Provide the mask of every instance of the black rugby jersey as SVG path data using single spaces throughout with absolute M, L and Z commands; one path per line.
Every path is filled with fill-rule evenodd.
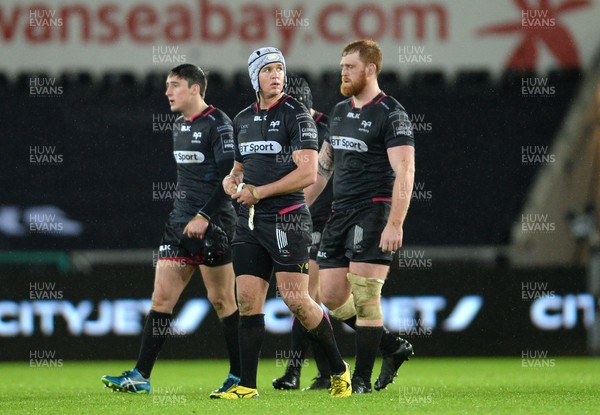
M 327 220 L 331 214 L 331 207 L 333 199 L 333 179 L 330 179 L 325 187 L 319 196 L 310 207 L 310 211 L 313 223 Z M 313 118 L 316 124 L 318 132 L 318 139 L 319 151 L 321 148 L 324 141 L 328 139 L 328 126 L 329 118 L 326 114 L 315 111 Z
M 352 98 L 339 102 L 330 114 L 329 141 L 334 149 L 334 209 L 343 209 L 368 200 L 385 200 L 391 198 L 395 177 L 395 173 L 390 165 L 387 153 L 387 148 L 404 145 L 414 146 L 414 141 L 411 123 L 405 109 L 394 98 L 381 93 L 361 108 L 354 108 L 354 102 Z
M 244 183 L 259 186 L 277 181 L 297 168 L 292 158 L 292 152 L 303 149 L 318 150 L 318 139 L 316 126 L 308 110 L 291 96 L 285 94 L 266 110 L 259 109 L 256 102 L 239 113 L 234 119 L 235 160 L 244 164 Z M 255 215 L 278 213 L 290 207 L 305 204 L 303 191 L 298 191 L 290 194 L 270 197 L 261 200 L 255 206 Z M 247 206 L 241 206 L 242 211 L 247 211 Z
M 222 190 L 222 178 L 232 169 L 234 157 L 233 127 L 230 118 L 222 111 L 211 105 L 201 113 L 189 120 L 179 117 L 174 124 L 173 133 L 173 152 L 177 167 L 177 197 L 174 203 L 174 210 L 184 216 L 195 215 L 201 210 L 209 216 L 221 209 L 232 209 L 231 198 Z M 218 169 L 221 164 L 221 170 L 226 169 L 225 174 Z M 210 206 L 206 205 L 210 200 Z

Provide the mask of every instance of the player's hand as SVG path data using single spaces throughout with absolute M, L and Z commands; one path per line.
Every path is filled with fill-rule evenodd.
M 383 253 L 392 253 L 398 250 L 402 247 L 403 233 L 402 227 L 396 227 L 388 223 L 385 227 L 381 235 L 379 246 Z
M 209 222 L 204 216 L 200 215 L 196 215 L 186 226 L 183 231 L 184 235 L 190 238 L 204 239 L 204 237 L 208 228 Z
M 228 175 L 223 179 L 222 183 L 225 193 L 231 196 L 237 192 L 237 186 L 238 186 L 240 182 L 238 178 L 232 175 Z
M 256 197 L 258 194 L 255 187 L 251 185 L 246 184 L 240 191 L 236 191 L 231 197 L 239 203 L 243 205 L 254 205 L 259 202 L 260 198 Z

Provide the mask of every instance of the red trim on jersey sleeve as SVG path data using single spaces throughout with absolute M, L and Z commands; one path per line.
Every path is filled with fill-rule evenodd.
M 317 112 L 317 116 L 318 117 L 314 118 L 315 123 L 318 123 L 321 118 L 323 118 L 324 114 L 322 113 Z
M 371 199 L 373 203 L 378 202 L 392 202 L 392 198 L 380 197 L 375 197 Z

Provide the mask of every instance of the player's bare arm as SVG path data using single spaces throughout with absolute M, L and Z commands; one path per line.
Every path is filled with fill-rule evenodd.
M 415 168 L 414 147 L 406 145 L 393 147 L 387 150 L 390 163 L 396 174 L 393 188 L 391 209 L 386 226 L 382 233 L 379 246 L 384 252 L 390 252 L 398 250 L 402 247 L 403 230 L 402 228 L 409 206 L 412 194 L 414 179 Z
M 225 176 L 222 182 L 225 193 L 231 196 L 237 192 L 237 188 L 239 184 L 243 182 L 244 167 L 243 163 L 237 162 L 239 161 L 234 161 L 233 167 L 229 175 Z
M 318 197 L 326 186 L 328 181 L 333 173 L 334 165 L 333 148 L 329 142 L 324 141 L 318 156 L 318 165 L 317 178 L 315 183 L 305 188 L 304 192 L 307 205 L 310 207 Z
M 316 181 L 318 167 L 317 166 L 318 153 L 312 149 L 295 150 L 292 154 L 292 158 L 297 168 L 280 179 L 271 183 L 257 187 L 248 185 L 232 196 L 242 204 L 254 205 L 262 199 L 279 195 L 283 195 L 293 193 L 301 190 L 312 184 Z

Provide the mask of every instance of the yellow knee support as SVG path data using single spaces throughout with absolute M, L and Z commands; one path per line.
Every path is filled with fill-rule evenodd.
M 344 321 L 352 317 L 358 315 L 355 308 L 353 296 L 351 295 L 347 301 L 343 305 L 338 308 L 334 310 L 330 310 L 331 316 L 338 320 Z
M 383 317 L 380 300 L 381 292 L 385 280 L 364 277 L 350 272 L 346 275 L 348 280 L 352 286 L 352 291 L 356 307 L 357 319 L 364 320 L 381 320 Z M 373 300 L 376 300 L 375 305 Z

